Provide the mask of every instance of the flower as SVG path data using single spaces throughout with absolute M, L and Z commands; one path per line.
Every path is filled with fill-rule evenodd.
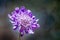
M 15 10 L 10 14 L 8 14 L 9 19 L 10 17 L 10 22 L 12 23 L 13 27 L 14 30 L 19 29 L 18 31 L 19 31 L 22 36 L 26 33 L 27 34 L 34 34 L 34 30 L 39 27 L 40 27 L 38 23 L 37 23 L 39 19 L 36 19 L 36 17 L 32 15 L 32 14 L 31 10 L 27 9 L 23 6 L 20 7 L 22 8 L 16 7 Z

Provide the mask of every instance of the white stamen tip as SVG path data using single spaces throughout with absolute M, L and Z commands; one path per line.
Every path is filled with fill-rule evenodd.
M 35 20 L 38 21 L 39 21 L 39 19 Z
M 38 27 L 41 27 L 39 26 L 41 25 L 37 24 Z
M 32 18 L 35 18 L 35 16 L 32 16 Z
M 28 12 L 31 12 L 31 10 L 28 10 Z
M 29 34 L 34 34 L 34 33 L 30 28 L 29 30 Z
M 13 29 L 17 28 L 15 27 L 17 26 L 13 26 Z
M 14 22 L 10 20 L 11 23 L 16 23 Z
M 15 10 L 19 10 L 19 7 L 16 7 Z

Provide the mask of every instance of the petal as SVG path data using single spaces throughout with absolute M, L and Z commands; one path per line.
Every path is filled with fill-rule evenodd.
M 30 29 L 26 28 L 25 31 L 25 33 L 28 33 L 28 30 Z
M 32 16 L 32 19 L 35 19 L 35 16 Z
M 38 28 L 37 24 L 33 24 L 31 27 L 32 30 L 34 31 Z
M 14 24 L 15 22 L 11 20 L 9 20 L 10 22 Z
M 23 12 L 27 11 L 26 10 L 24 6 L 21 6 L 20 10 Z
M 14 20 L 12 16 L 9 14 L 8 13 L 8 17 L 12 20 Z
M 24 34 L 24 32 L 20 32 L 20 36 L 23 36 Z
M 32 18 L 32 14 L 31 11 L 28 15 Z
M 27 10 L 27 13 L 31 13 L 31 10 Z
M 23 36 L 24 34 L 24 30 L 22 29 L 20 29 L 20 35 Z
M 16 7 L 15 10 L 19 10 L 19 7 Z
M 19 11 L 19 7 L 16 7 L 15 10 L 17 14 Z
M 13 26 L 13 30 L 16 30 L 16 26 Z
M 35 24 L 33 25 L 32 26 L 32 27 L 36 27 L 36 24 Z
M 38 20 L 40 19 L 36 19 L 36 22 L 40 21 Z
M 30 28 L 28 31 L 29 34 L 34 34 L 34 33 Z
M 38 25 L 37 23 L 37 27 L 40 27 L 39 23 Z
M 37 19 L 33 21 L 33 24 L 38 24 L 36 23 L 40 20 L 38 19 Z

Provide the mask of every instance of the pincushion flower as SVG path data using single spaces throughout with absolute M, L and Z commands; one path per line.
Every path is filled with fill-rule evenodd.
M 13 27 L 14 30 L 19 29 L 18 31 L 19 31 L 21 35 L 24 35 L 25 33 L 30 34 L 34 34 L 35 29 L 39 27 L 40 27 L 38 23 L 37 23 L 39 19 L 36 19 L 36 17 L 32 15 L 32 14 L 31 10 L 27 9 L 23 6 L 21 8 L 17 7 L 15 9 L 11 14 L 8 14 L 9 19 L 10 17 L 10 22 L 12 23 Z

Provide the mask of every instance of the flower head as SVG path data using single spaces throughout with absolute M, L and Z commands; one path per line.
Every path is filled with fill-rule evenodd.
M 36 19 L 36 17 L 32 15 L 32 14 L 31 10 L 27 9 L 23 6 L 21 8 L 17 7 L 15 9 L 11 14 L 8 14 L 9 19 L 10 17 L 10 22 L 12 23 L 13 27 L 14 30 L 19 29 L 20 34 L 23 35 L 25 34 L 23 33 L 34 34 L 34 30 L 39 27 L 39 24 L 37 23 L 39 19 Z

